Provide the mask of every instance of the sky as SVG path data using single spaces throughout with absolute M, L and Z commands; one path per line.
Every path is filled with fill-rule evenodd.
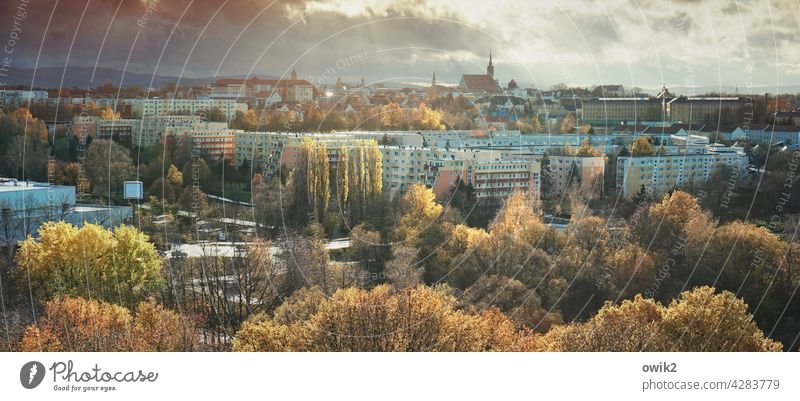
M 483 73 L 491 51 L 495 67 L 495 76 L 503 85 L 513 78 L 522 85 L 546 88 L 558 82 L 571 85 L 620 84 L 630 87 L 721 85 L 738 86 L 742 91 L 759 86 L 779 87 L 800 84 L 800 47 L 796 43 L 800 29 L 800 0 L 550 0 L 449 0 L 309 0 L 0 0 L 0 42 L 5 64 L 15 68 L 98 65 L 142 73 L 194 77 L 214 77 L 238 74 L 288 76 L 293 67 L 300 77 L 316 83 L 333 83 L 340 75 L 344 81 L 358 81 L 363 75 L 368 83 L 387 81 L 428 84 L 434 70 L 440 84 L 457 84 L 462 73 Z

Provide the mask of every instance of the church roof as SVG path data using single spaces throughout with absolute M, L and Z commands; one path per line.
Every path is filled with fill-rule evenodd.
M 437 84 L 438 85 L 433 85 L 429 86 L 427 90 L 430 92 L 445 93 L 454 92 L 458 92 L 459 90 L 458 88 L 450 86 L 439 85 Z
M 501 93 L 502 89 L 499 85 L 493 78 L 493 77 L 487 74 L 463 74 L 462 77 L 460 86 L 464 92 L 480 92 Z

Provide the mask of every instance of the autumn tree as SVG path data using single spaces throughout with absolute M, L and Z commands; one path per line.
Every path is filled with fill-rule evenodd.
M 67 163 L 62 172 L 60 179 L 63 184 L 76 186 L 76 191 L 80 194 L 88 192 L 90 188 L 91 183 L 87 174 L 81 164 L 76 162 Z
M 582 142 L 579 148 L 577 149 L 576 154 L 578 156 L 599 156 L 600 152 L 596 149 L 592 147 L 590 143 L 588 138 L 585 138 Z
M 245 317 L 262 312 L 271 306 L 273 302 L 277 301 L 277 294 L 276 289 L 281 287 L 285 279 L 283 272 L 284 268 L 272 254 L 273 248 L 272 242 L 256 239 L 248 242 L 245 252 L 234 259 L 234 267 L 232 273 L 225 277 L 234 279 L 237 303 L 235 307 L 239 316 Z
M 166 202 L 168 207 L 173 207 L 170 205 L 178 199 L 178 189 L 170 182 L 162 177 L 158 177 L 147 190 L 148 195 L 158 198 L 162 203 Z
M 346 197 L 347 209 L 342 204 L 343 210 L 349 210 L 351 225 L 355 226 L 369 215 L 369 210 L 380 195 L 383 189 L 382 174 L 382 155 L 375 140 L 368 141 L 356 141 L 351 148 L 351 153 L 344 159 L 346 163 L 346 180 L 343 173 L 340 173 L 339 185 L 342 189 L 346 186 L 348 193 Z M 343 162 L 339 161 L 340 168 L 344 168 Z M 344 198 L 344 194 L 340 195 Z
M 483 311 L 493 306 L 497 308 L 515 322 L 519 327 L 529 327 L 541 332 L 547 332 L 553 324 L 562 324 L 560 313 L 550 313 L 542 307 L 540 297 L 532 290 L 528 288 L 520 281 L 499 275 L 484 275 L 465 291 L 462 300 L 470 307 L 478 311 Z
M 192 220 L 201 220 L 207 217 L 211 210 L 208 203 L 206 194 L 198 187 L 193 185 L 189 185 L 184 188 L 177 200 L 178 205 L 181 209 L 195 214 Z
M 14 136 L 9 139 L 5 148 L 0 147 L 0 149 L 4 149 L 2 156 L 6 174 L 21 179 L 29 180 L 46 181 L 49 162 L 50 147 L 46 139 L 42 140 L 38 136 L 24 135 Z
M 331 264 L 329 255 L 324 243 L 320 239 L 301 236 L 296 236 L 289 239 L 287 246 L 281 255 L 286 271 L 286 276 L 281 293 L 288 295 L 303 287 L 318 286 L 327 294 L 332 294 L 338 288 L 337 279 L 331 272 Z
M 705 230 L 701 227 L 712 225 L 711 217 L 707 212 L 703 211 L 697 199 L 688 193 L 681 191 L 675 191 L 670 194 L 666 194 L 659 203 L 650 204 L 635 221 L 632 229 L 643 246 L 648 247 L 654 246 L 668 248 L 674 247 L 677 241 L 681 240 L 681 236 L 690 232 L 689 227 L 693 230 Z
M 553 351 L 626 351 L 630 352 L 651 351 L 679 351 L 683 352 L 710 351 L 718 352 L 723 351 L 780 351 L 783 345 L 765 337 L 748 312 L 746 304 L 729 292 L 716 293 L 712 287 L 698 287 L 691 291 L 684 292 L 667 307 L 653 300 L 638 295 L 632 300 L 625 300 L 619 306 L 608 303 L 593 317 L 585 323 L 576 323 L 555 327 L 542 338 L 543 349 Z
M 283 325 L 289 325 L 300 322 L 304 322 L 311 318 L 329 298 L 318 286 L 304 287 L 296 291 L 284 300 L 282 304 L 275 309 L 272 315 L 275 323 Z M 259 316 L 255 316 L 253 320 L 259 320 Z
M 642 293 L 655 281 L 656 275 L 656 267 L 655 262 L 651 256 L 640 246 L 634 243 L 632 244 L 626 244 L 610 252 L 606 258 L 607 265 L 610 269 L 610 277 L 604 281 L 612 295 L 612 296 L 622 298 L 632 298 L 635 294 Z
M 183 179 L 193 182 L 198 182 L 202 188 L 208 188 L 209 186 L 212 173 L 205 159 L 201 157 L 193 157 L 192 159 L 185 162 L 181 171 Z M 163 168 L 163 163 L 157 163 L 156 164 L 158 171 L 158 176 L 160 177 L 162 173 L 161 172 Z
M 129 179 L 133 174 L 133 166 L 131 158 L 127 149 L 116 143 L 111 141 L 101 139 L 93 140 L 87 150 L 86 155 L 86 166 L 87 172 L 92 182 L 92 190 L 94 194 L 101 196 L 113 196 L 121 191 L 123 181 Z
M 515 279 L 532 288 L 537 287 L 542 298 L 548 298 L 545 294 L 549 293 L 550 279 L 542 281 L 552 266 L 552 258 L 542 249 L 550 243 L 546 240 L 549 230 L 542 222 L 537 200 L 530 196 L 522 193 L 515 193 L 508 198 L 505 205 L 490 224 L 488 231 L 471 229 L 459 225 L 446 235 L 448 239 L 443 246 L 435 250 L 435 257 L 425 257 L 432 260 L 426 266 L 430 271 L 426 272 L 426 278 L 434 279 L 430 272 L 436 272 L 440 280 L 443 276 L 449 284 L 457 288 L 464 289 L 474 284 L 481 276 L 494 274 Z
M 543 237 L 547 228 L 543 223 L 541 217 L 541 208 L 539 200 L 533 195 L 516 192 L 508 197 L 504 206 L 489 226 L 489 232 L 495 236 L 509 236 L 532 245 L 537 244 Z
M 379 232 L 370 230 L 365 224 L 360 224 L 351 230 L 350 235 L 351 246 L 349 252 L 353 260 L 358 261 L 364 269 L 372 273 L 379 273 L 383 270 L 384 264 L 388 258 L 389 248 L 387 244 L 382 244 L 381 237 Z
M 264 178 L 260 175 L 256 175 L 253 179 L 251 185 L 252 200 L 254 207 L 255 218 L 259 228 L 265 231 L 269 237 L 273 237 L 277 235 L 286 222 L 292 222 L 292 214 L 296 211 L 294 207 L 295 203 L 295 190 L 293 180 L 289 179 L 285 185 L 281 185 L 281 179 L 279 175 L 274 176 L 268 179 Z
M 251 241 L 241 250 L 237 250 L 232 257 L 223 257 L 212 247 L 202 247 L 203 256 L 167 261 L 164 274 L 170 277 L 164 298 L 167 305 L 193 311 L 201 317 L 203 334 L 206 341 L 215 344 L 228 344 L 230 335 L 237 330 L 245 319 L 273 308 L 278 304 L 279 297 L 286 296 L 292 292 L 285 291 L 287 278 L 285 265 L 273 255 L 274 249 L 270 242 L 256 239 Z
M 193 349 L 194 337 L 192 322 L 161 306 L 151 300 L 139 303 L 133 314 L 127 308 L 101 301 L 68 296 L 63 298 L 51 300 L 46 304 L 44 313 L 35 324 L 27 327 L 20 343 L 21 350 L 27 352 L 110 352 L 131 351 L 144 352 L 185 351 Z
M 396 289 L 401 290 L 418 286 L 422 283 L 423 268 L 419 267 L 419 263 L 416 259 L 416 251 L 414 248 L 402 245 L 396 245 L 392 247 L 393 258 L 386 263 L 385 271 L 387 281 Z
M 119 120 L 120 118 L 120 114 L 110 107 L 109 106 L 105 106 L 101 108 L 100 113 L 100 118 L 108 120 Z
M 571 133 L 577 124 L 575 116 L 573 112 L 568 112 L 561 120 L 559 130 L 560 133 Z
M 766 228 L 740 221 L 735 221 L 704 233 L 697 233 L 696 250 L 692 260 L 701 259 L 694 274 L 689 277 L 690 282 L 697 285 L 714 283 L 721 290 L 736 291 L 737 295 L 751 302 L 759 302 L 755 317 L 760 324 L 773 326 L 780 318 L 785 306 L 791 302 L 792 294 L 800 281 L 796 267 L 796 250 L 791 243 L 785 242 Z
M 652 145 L 648 138 L 640 136 L 632 143 L 630 149 L 630 153 L 635 156 L 649 156 L 654 154 L 654 150 Z
M 553 176 L 554 174 L 551 166 L 551 162 L 547 151 L 546 150 L 541 159 L 540 164 L 541 177 L 540 182 L 540 186 L 543 199 L 549 199 L 553 194 Z
M 401 127 L 404 115 L 402 107 L 396 103 L 392 102 L 382 107 L 381 106 L 380 115 L 381 128 L 390 130 L 394 129 L 398 129 Z
M 349 167 L 350 169 L 349 156 L 347 148 L 343 147 L 339 149 L 336 170 L 336 182 L 335 180 L 336 200 L 339 207 L 338 212 L 344 214 L 345 206 L 348 202 L 350 193 L 349 183 L 350 174 Z
M 286 324 L 264 317 L 245 323 L 236 336 L 233 346 L 234 351 L 458 351 L 524 350 L 531 348 L 529 335 L 524 331 L 517 330 L 512 322 L 500 312 L 493 308 L 476 315 L 457 310 L 457 301 L 445 288 L 433 289 L 422 286 L 397 292 L 392 291 L 389 286 L 383 285 L 368 291 L 351 288 L 338 291 L 330 298 L 320 303 L 315 312 L 305 319 Z
M 241 129 L 250 132 L 258 130 L 259 126 L 259 117 L 256 113 L 256 109 L 250 108 L 245 112 L 241 111 L 237 111 L 233 120 L 231 121 L 230 126 L 233 129 Z
M 421 232 L 434 222 L 442 212 L 443 207 L 435 201 L 435 195 L 431 189 L 427 188 L 422 184 L 413 184 L 408 189 L 406 193 L 402 196 L 398 213 L 398 223 L 394 235 L 397 241 L 415 241 Z
M 656 301 L 638 296 L 633 300 L 625 300 L 619 305 L 614 305 L 609 302 L 602 308 L 588 321 L 584 323 L 575 323 L 553 327 L 544 337 L 543 342 L 545 350 L 554 351 L 586 352 L 629 351 L 633 352 L 648 351 L 666 351 L 669 347 L 663 335 L 662 330 L 664 307 Z
M 757 326 L 744 301 L 728 291 L 717 293 L 713 287 L 704 286 L 682 293 L 679 299 L 673 301 L 665 311 L 663 329 L 672 349 L 686 352 L 713 351 L 719 352 L 724 351 L 752 352 L 761 351 L 782 351 L 782 344 L 765 337 L 763 332 Z
M 64 295 L 90 297 L 117 303 L 131 308 L 146 298 L 158 294 L 163 286 L 163 279 L 160 274 L 161 262 L 158 254 L 146 235 L 133 227 L 124 225 L 109 231 L 98 225 L 86 224 L 79 229 L 66 222 L 47 222 L 40 228 L 38 238 L 30 238 L 22 242 L 16 260 L 20 269 L 18 277 L 19 287 L 29 289 L 36 299 L 48 299 Z
M 442 114 L 440 111 L 432 109 L 423 103 L 424 104 L 420 104 L 419 110 L 420 118 L 419 125 L 419 129 L 426 130 L 443 130 L 446 128 L 442 122 Z
M 324 221 L 327 210 L 330 197 L 330 164 L 328 156 L 327 147 L 325 143 L 306 139 L 301 146 L 301 152 L 305 165 L 307 191 L 309 206 L 318 220 L 317 221 Z
M 16 136 L 28 136 L 36 138 L 42 141 L 46 141 L 48 137 L 48 132 L 44 121 L 35 118 L 27 108 L 20 107 L 9 113 L 0 110 L 0 148 L 4 147 L 10 138 Z
M 183 174 L 174 164 L 170 164 L 167 174 L 167 179 L 169 183 L 180 189 L 183 185 Z

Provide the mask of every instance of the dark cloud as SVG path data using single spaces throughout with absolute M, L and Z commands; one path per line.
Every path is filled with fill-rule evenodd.
M 675 31 L 680 33 L 684 35 L 688 35 L 694 23 L 692 19 L 687 12 L 683 11 L 677 11 L 668 19 L 669 27 Z
M 735 1 L 731 1 L 721 8 L 721 13 L 728 15 L 737 15 L 741 13 L 746 13 L 746 9 L 744 5 L 739 4 Z
M 752 32 L 747 35 L 747 40 L 750 47 L 766 49 L 776 49 L 783 44 L 792 44 L 796 43 L 797 38 L 795 34 L 791 32 L 774 29 L 762 28 Z
M 731 14 L 734 2 L 712 6 L 696 1 L 616 0 L 555 3 L 542 0 L 536 3 L 510 2 L 495 14 L 491 8 L 483 15 L 470 15 L 471 4 L 452 4 L 426 0 L 399 1 L 388 5 L 367 3 L 362 12 L 348 13 L 329 7 L 309 15 L 306 0 L 160 0 L 147 23 L 136 23 L 146 15 L 147 3 L 139 0 L 52 0 L 31 2 L 13 58 L 14 67 L 32 68 L 40 52 L 39 66 L 102 66 L 122 68 L 130 53 L 129 69 L 136 72 L 194 76 L 226 75 L 247 73 L 281 75 L 295 65 L 301 76 L 318 77 L 334 72 L 348 79 L 364 75 L 371 79 L 412 76 L 427 79 L 434 68 L 440 80 L 455 83 L 462 72 L 482 72 L 489 49 L 495 51 L 502 80 L 533 74 L 544 81 L 558 80 L 559 70 L 570 69 L 572 79 L 586 83 L 647 75 L 660 69 L 652 55 L 659 54 L 662 63 L 675 63 L 675 42 L 686 43 L 699 60 L 713 43 L 720 47 L 721 56 L 737 52 L 730 40 L 742 40 L 747 34 L 747 46 L 754 58 L 778 51 L 791 61 L 798 58 L 791 39 L 798 34 L 798 11 L 796 1 L 755 0 L 741 3 L 742 17 L 750 26 L 736 28 L 740 17 Z M 551 46 L 537 59 L 570 60 L 569 64 L 518 61 L 512 51 L 534 41 L 547 41 Z M 0 1 L 0 18 L 6 35 L 18 4 L 17 0 Z M 338 61 L 366 52 L 367 59 L 337 69 Z M 621 49 L 635 60 L 646 60 L 632 67 L 619 60 Z M 597 65 L 580 65 L 582 56 L 590 57 Z M 756 12 L 765 9 L 768 1 L 773 13 Z M 103 38 L 109 26 L 108 36 L 101 50 Z M 87 5 L 85 18 L 81 21 L 81 14 Z

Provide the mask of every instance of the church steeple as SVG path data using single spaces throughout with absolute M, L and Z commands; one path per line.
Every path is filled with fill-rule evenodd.
M 436 79 L 435 71 L 433 71 L 431 87 L 435 88 L 437 84 Z
M 340 77 L 337 77 L 337 82 L 336 80 L 335 86 L 337 93 L 342 93 L 344 90 L 344 85 Z
M 489 61 L 487 68 L 487 75 L 491 76 L 492 78 L 494 75 L 494 67 L 492 61 L 492 55 L 490 50 Z
M 291 80 L 297 80 L 297 75 L 295 69 L 293 68 L 291 72 Z

